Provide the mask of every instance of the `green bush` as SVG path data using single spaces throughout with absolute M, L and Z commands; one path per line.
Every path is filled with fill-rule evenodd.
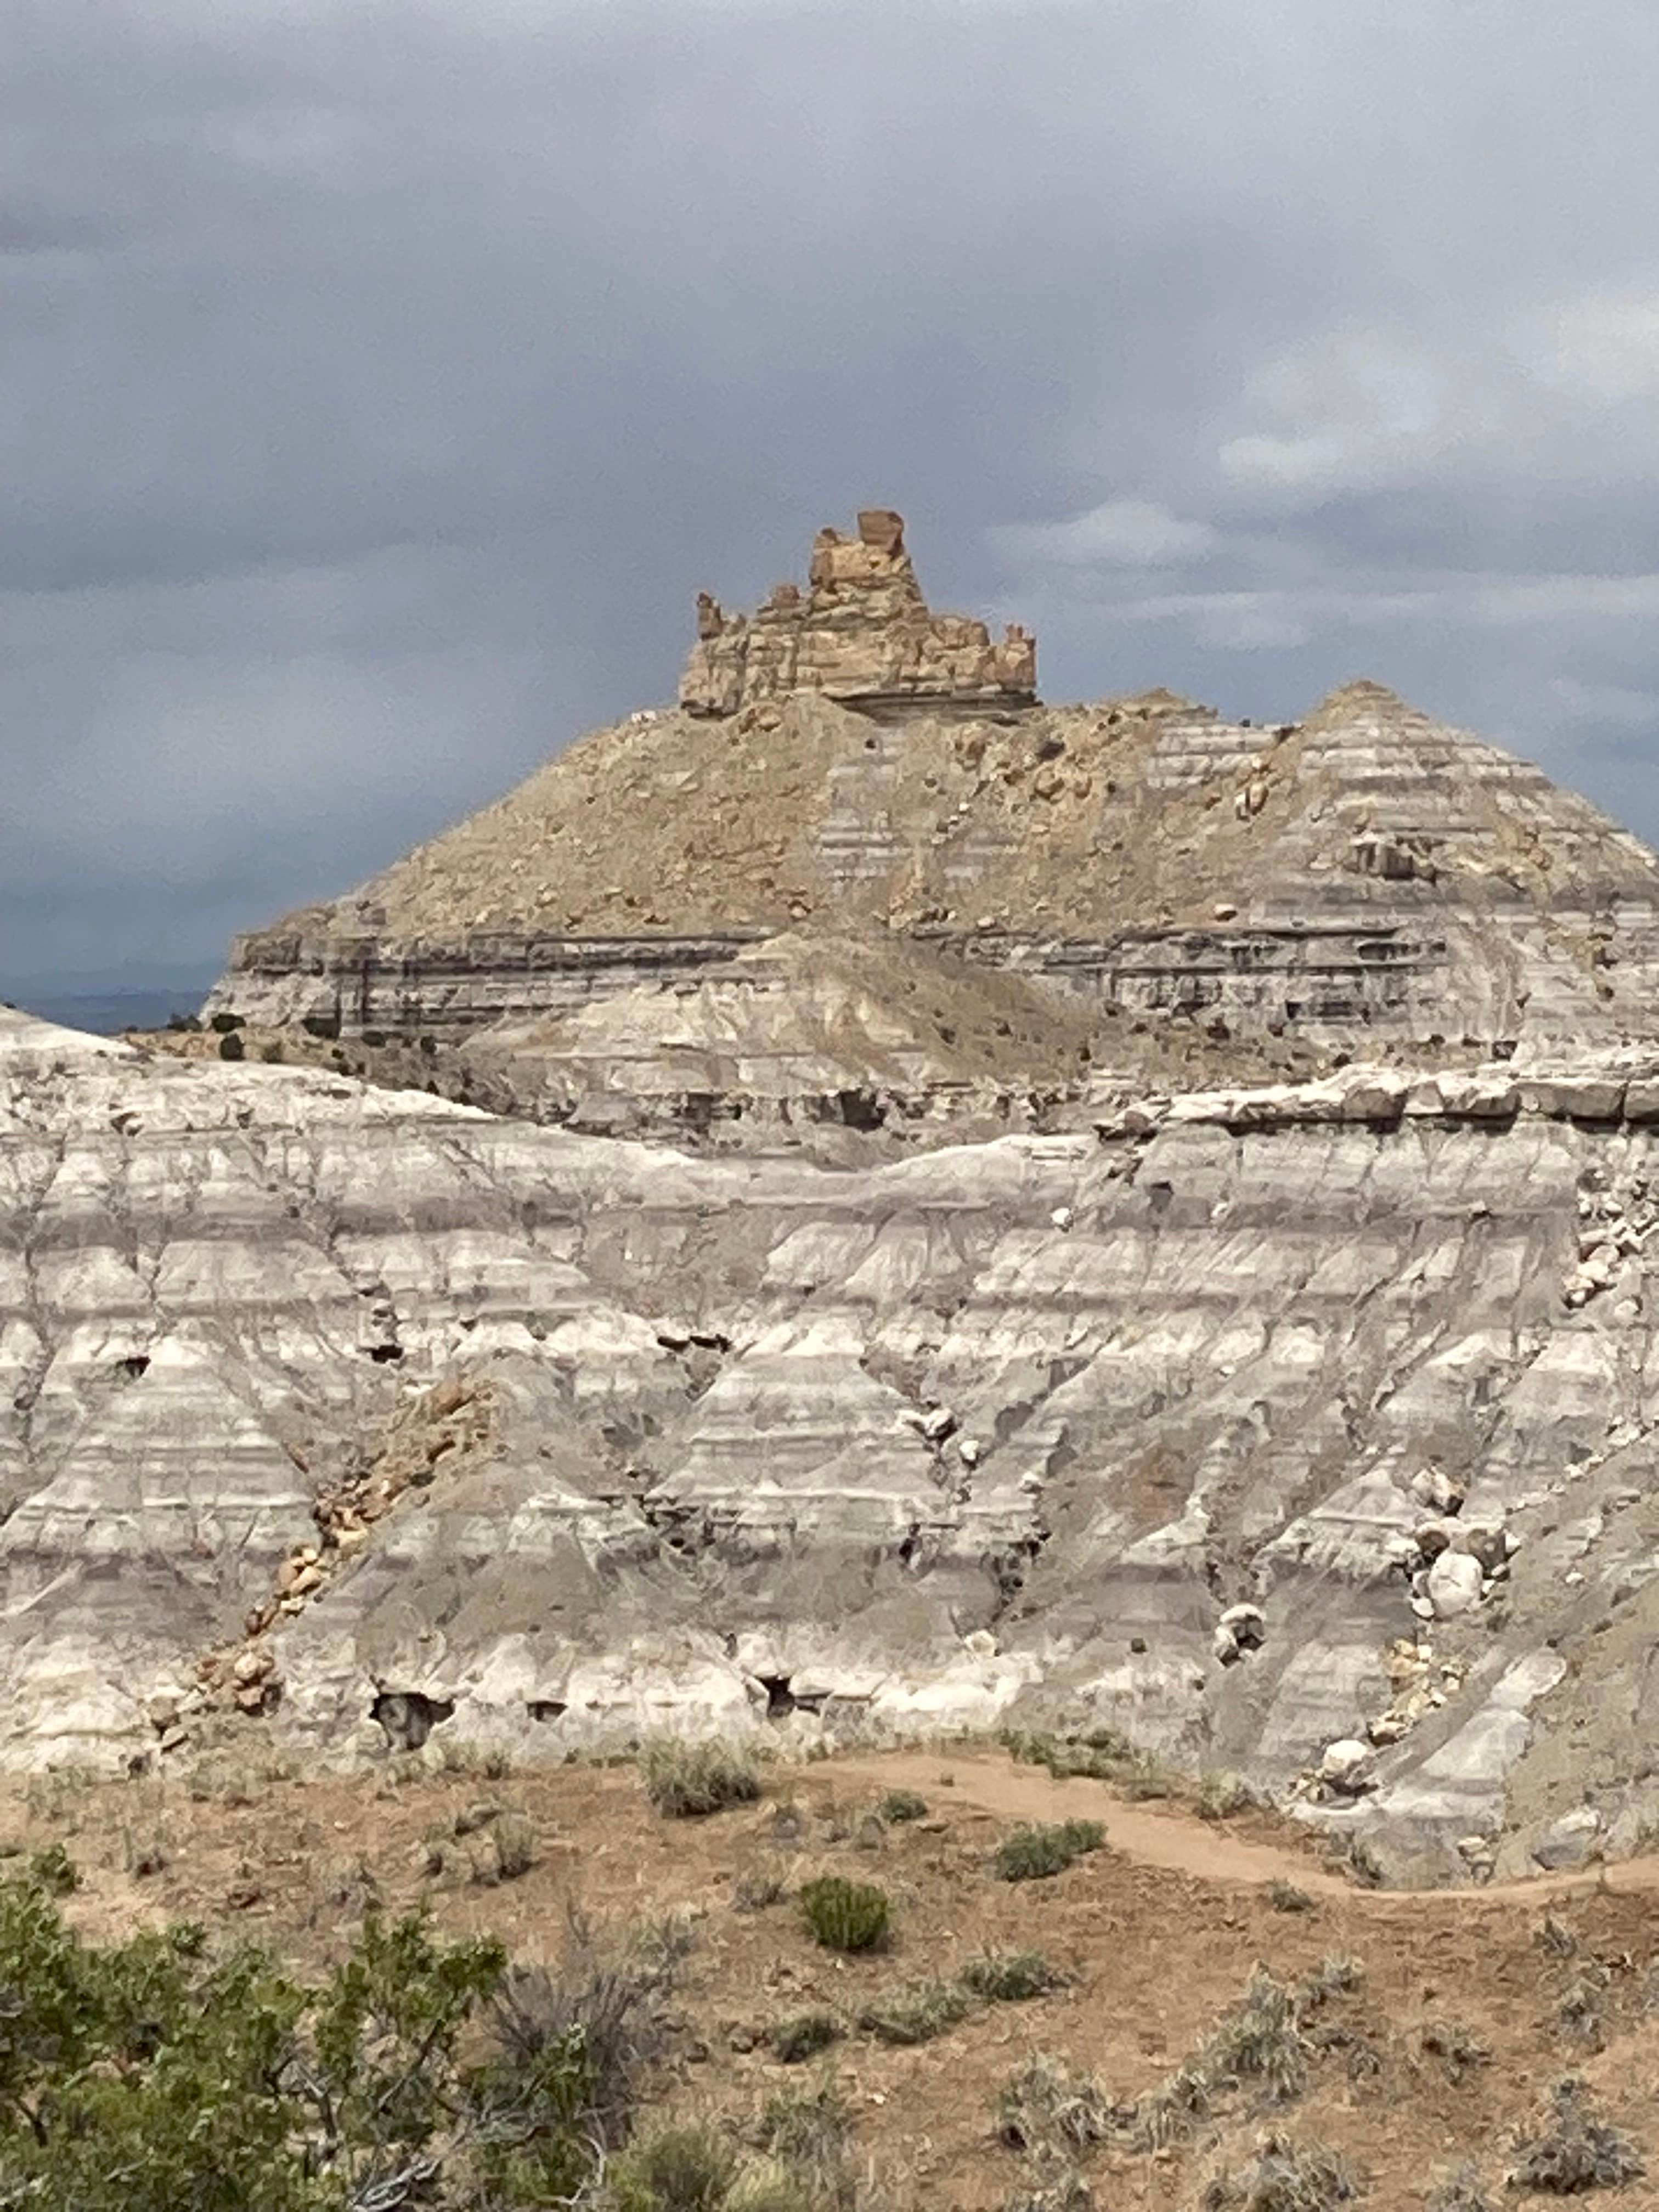
M 459 2203 L 481 2212 L 534 2212 L 567 2203 L 595 2179 L 603 2148 L 624 2134 L 641 2035 L 618 2031 L 633 2000 L 606 2013 L 586 1984 L 572 1984 L 562 2005 L 529 2003 L 493 1941 L 438 1942 L 419 1913 L 389 1922 L 371 1912 L 344 1960 L 320 1984 L 296 1981 L 265 1950 L 246 1943 L 216 1951 L 198 1926 L 151 1929 L 108 1948 L 88 1942 L 64 1924 L 58 1899 L 74 1877 L 61 1851 L 43 1854 L 22 1878 L 0 1882 L 0 2205 L 73 2208 L 79 2212 L 335 2212 L 349 2206 Z
M 915 1792 L 902 1788 L 886 1792 L 878 1802 L 877 1811 L 883 1820 L 890 1825 L 901 1825 L 926 1818 L 929 1809 L 927 1801 Z
M 1023 1827 L 1002 1841 L 995 1853 L 994 1869 L 999 1879 L 1012 1881 L 1052 1877 L 1068 1869 L 1080 1856 L 1102 1848 L 1105 1833 L 1100 1823 L 1085 1820 L 1073 1820 L 1054 1825 Z
M 1019 2002 L 1035 1997 L 1058 1987 L 1063 1978 L 1041 1953 L 1032 1951 L 1006 1953 L 988 1952 L 967 1962 L 958 1976 L 963 1986 L 979 1998 L 993 2002 Z
M 245 1057 L 246 1048 L 241 1036 L 234 1030 L 221 1035 L 217 1048 L 217 1056 L 223 1061 L 241 1061 Z
M 810 1932 L 820 1945 L 845 1953 L 863 1953 L 884 1948 L 890 1935 L 890 1904 L 886 1893 L 878 1886 L 851 1882 L 840 1876 L 822 1876 L 803 1885 L 799 1896 Z
M 860 2015 L 859 2027 L 882 2042 L 896 2045 L 915 2045 L 933 2039 L 964 2017 L 971 2007 L 968 1993 L 956 1984 L 936 1982 L 882 2004 L 870 2006 Z
M 754 1762 L 746 1751 L 716 1741 L 690 1742 L 663 1741 L 647 1747 L 642 1760 L 643 1784 L 647 1798 L 656 1810 L 670 1817 L 701 1817 L 739 1803 L 757 1801 L 760 1795 L 760 1778 Z

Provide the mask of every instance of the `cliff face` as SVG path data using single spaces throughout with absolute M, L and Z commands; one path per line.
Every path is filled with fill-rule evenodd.
M 1080 708 L 1037 706 L 1025 640 L 999 648 L 926 611 L 894 516 L 868 515 L 856 543 L 821 539 L 810 586 L 736 625 L 706 604 L 683 705 L 586 738 L 505 799 L 341 900 L 243 939 L 211 1006 L 251 1024 L 240 1066 L 199 1036 L 126 1054 L 13 1020 L 0 1040 L 0 1656 L 5 1757 L 177 1758 L 224 1718 L 345 1762 L 438 1730 L 555 1757 L 668 1725 L 772 1731 L 781 1741 L 1015 1723 L 1113 1728 L 1186 1768 L 1237 1768 L 1410 1875 L 1442 1881 L 1630 1847 L 1659 1810 L 1650 1766 L 1659 1407 L 1659 858 L 1535 769 L 1357 683 L 1298 722 L 1255 729 L 1161 693 Z
M 5 1759 L 183 1757 L 214 1712 L 325 1759 L 353 1759 L 433 1729 L 555 1757 L 668 1724 L 839 1735 L 1054 1720 L 1123 1728 L 1152 1752 L 1304 1792 L 1333 1741 L 1368 1739 L 1376 1788 L 1328 1796 L 1316 1817 L 1364 1828 L 1393 1868 L 1437 1878 L 1528 1859 L 1591 1788 L 1600 1838 L 1628 1841 L 1659 1807 L 1640 1759 L 1656 1631 L 1651 1229 L 1659 1222 L 1659 1075 L 1392 1074 L 1129 1101 L 1093 1130 L 998 1140 L 848 1174 L 784 1159 L 725 1161 L 572 1135 L 303 1071 L 181 1064 L 96 1047 L 12 1019 L 0 1087 L 0 1461 L 9 1510 L 0 1535 Z

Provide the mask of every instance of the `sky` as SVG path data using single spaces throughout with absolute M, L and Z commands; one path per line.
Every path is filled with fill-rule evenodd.
M 933 604 L 1035 626 L 1045 696 L 1075 700 L 1163 683 L 1239 715 L 1288 720 L 1359 673 L 1524 754 L 1659 840 L 1659 14 L 1649 0 L 7 0 L 0 39 L 0 988 L 144 982 L 212 969 L 234 932 L 341 890 L 503 790 L 582 731 L 672 696 L 701 586 L 739 606 L 804 569 L 811 532 L 870 503 L 897 506 Z

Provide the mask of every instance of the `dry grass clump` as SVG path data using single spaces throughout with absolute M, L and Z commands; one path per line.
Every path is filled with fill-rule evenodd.
M 1492 2212 L 1491 2202 L 1480 2186 L 1477 2170 L 1471 2165 L 1467 2164 L 1440 2183 L 1425 2202 L 1424 2212 Z
M 1105 1840 L 1103 1826 L 1097 1821 L 1073 1820 L 1057 1824 L 1022 1827 L 1006 1838 L 997 1849 L 994 1863 L 997 1878 L 1012 1882 L 1053 1877 L 1066 1870 L 1080 1856 L 1101 1849 Z
M 847 2155 L 853 2117 L 832 2072 L 826 2071 L 809 2092 L 780 2092 L 767 2101 L 759 2128 L 763 2145 L 784 2171 L 796 2191 L 796 2203 L 818 2212 L 851 2212 L 856 2192 Z M 743 2212 L 762 2212 L 762 2208 L 750 2206 Z
M 1540 2136 L 1521 2146 L 1521 2157 L 1510 2179 L 1513 2186 L 1564 2195 L 1619 2185 L 1644 2174 L 1644 2159 L 1631 2138 L 1593 2114 L 1583 2082 L 1570 2078 L 1559 2083 L 1553 2095 L 1551 2125 Z
M 1035 1951 L 1004 1952 L 988 1951 L 965 1963 L 957 1976 L 962 1985 L 975 1996 L 989 2002 L 1022 2002 L 1046 1993 L 1060 1985 L 1064 1978 L 1042 1954 Z
M 822 2053 L 842 2035 L 842 2026 L 833 2014 L 820 2010 L 795 2015 L 775 2025 L 767 2038 L 773 2055 L 783 2064 L 799 2063 Z
M 687 1741 L 667 1739 L 648 1746 L 642 1755 L 641 1770 L 646 1795 L 655 1809 L 669 1818 L 702 1817 L 733 1805 L 757 1801 L 761 1791 L 759 1771 L 747 1750 L 714 1740 Z
M 860 1954 L 885 1948 L 890 1936 L 890 1903 L 885 1892 L 875 1885 L 852 1882 L 841 1876 L 827 1875 L 805 1882 L 800 1891 L 801 1905 L 809 1930 L 820 1946 L 843 1953 Z
M 1000 2091 L 995 2107 L 998 2136 L 1012 2149 L 1042 2155 L 1083 2151 L 1109 2137 L 1118 2115 L 1097 2083 L 1088 2077 L 1073 2075 L 1062 2063 L 1041 2054 L 1032 2058 Z
M 1247 2085 L 1259 2086 L 1273 2102 L 1287 2102 L 1299 2095 L 1306 2084 L 1310 2045 L 1307 2029 L 1310 2018 L 1334 1996 L 1355 1988 L 1361 1972 L 1352 1960 L 1331 1957 L 1297 1985 L 1281 1984 L 1264 1966 L 1256 1966 L 1241 2003 L 1222 2019 L 1212 2036 L 1140 2108 L 1142 2138 L 1155 2148 L 1184 2132 L 1193 2119 L 1207 2112 L 1218 2097 Z
M 860 2015 L 859 2027 L 884 2044 L 912 2046 L 931 2040 L 963 2019 L 971 2008 L 971 2000 L 965 1990 L 952 1983 L 936 1981 L 883 2003 L 866 2008 Z
M 1308 1892 L 1282 1878 L 1275 1878 L 1267 1887 L 1266 1893 L 1267 1900 L 1274 1911 L 1287 1914 L 1298 1914 L 1312 1910 L 1314 1900 Z
M 805 2094 L 781 2094 L 770 2100 L 759 2124 L 763 2155 L 746 2156 L 727 2134 L 711 2124 L 681 2124 L 641 2135 L 610 2163 L 600 2191 L 588 2212 L 852 2212 L 856 2192 L 845 2156 L 849 2117 L 831 2080 Z
M 1474 2037 L 1470 2031 L 1455 2021 L 1435 2021 L 1426 2023 L 1420 2033 L 1420 2047 L 1425 2055 L 1439 2058 L 1453 2082 L 1461 2081 L 1466 2075 L 1491 2060 L 1491 2050 Z
M 541 2054 L 579 2039 L 588 2074 L 591 2122 L 605 2147 L 615 2147 L 627 2137 L 642 2077 L 662 2053 L 668 2030 L 667 2005 L 690 1941 L 684 1929 L 665 1923 L 622 1936 L 600 1929 L 574 1906 L 567 1914 L 563 1944 L 556 1966 L 515 1967 L 493 2002 L 491 2024 L 497 2044 L 528 2067 Z
M 694 2125 L 659 2129 L 640 2136 L 610 2164 L 605 2192 L 617 2212 L 720 2212 L 738 2176 L 739 2160 L 735 2148 L 714 2127 Z
M 1206 1773 L 1202 1777 L 1192 1802 L 1194 1811 L 1204 1820 L 1217 1822 L 1225 1821 L 1257 1804 L 1256 1794 L 1243 1777 L 1229 1770 Z
M 1351 2168 L 1337 2154 L 1321 2145 L 1298 2145 L 1279 2135 L 1269 2135 L 1261 2141 L 1253 2163 L 1241 2172 L 1219 2176 L 1210 2183 L 1201 2201 L 1204 2212 L 1328 2212 L 1358 2197 L 1359 2185 Z

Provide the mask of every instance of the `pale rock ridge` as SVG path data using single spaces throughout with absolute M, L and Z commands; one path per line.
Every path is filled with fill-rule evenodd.
M 834 528 L 821 529 L 814 543 L 806 592 L 792 582 L 781 583 L 753 616 L 726 615 L 708 592 L 698 595 L 698 638 L 680 686 L 679 705 L 693 716 L 722 717 L 796 693 L 815 693 L 864 708 L 1018 708 L 1031 705 L 1036 693 L 1036 643 L 1023 629 L 1012 624 L 1001 644 L 994 644 L 985 623 L 968 618 L 933 614 L 926 605 L 903 540 L 903 519 L 889 509 L 860 512 L 856 538 L 844 540 Z
M 1349 1068 L 1328 1082 L 1127 1102 L 1094 1129 L 955 1147 L 853 1173 L 589 1139 L 302 1071 L 154 1060 L 92 1048 L 0 1084 L 0 1664 L 7 1762 L 175 1756 L 212 1705 L 313 1755 L 346 1760 L 433 1729 L 553 1756 L 667 1726 L 887 1734 L 1057 1719 L 1115 1727 L 1188 1766 L 1236 1766 L 1365 1839 L 1395 1869 L 1439 1879 L 1522 1862 L 1581 1802 L 1589 1751 L 1608 1847 L 1659 1809 L 1620 1734 L 1640 1736 L 1659 1599 L 1652 1421 L 1659 1159 L 1635 1062 L 1600 1077 Z

